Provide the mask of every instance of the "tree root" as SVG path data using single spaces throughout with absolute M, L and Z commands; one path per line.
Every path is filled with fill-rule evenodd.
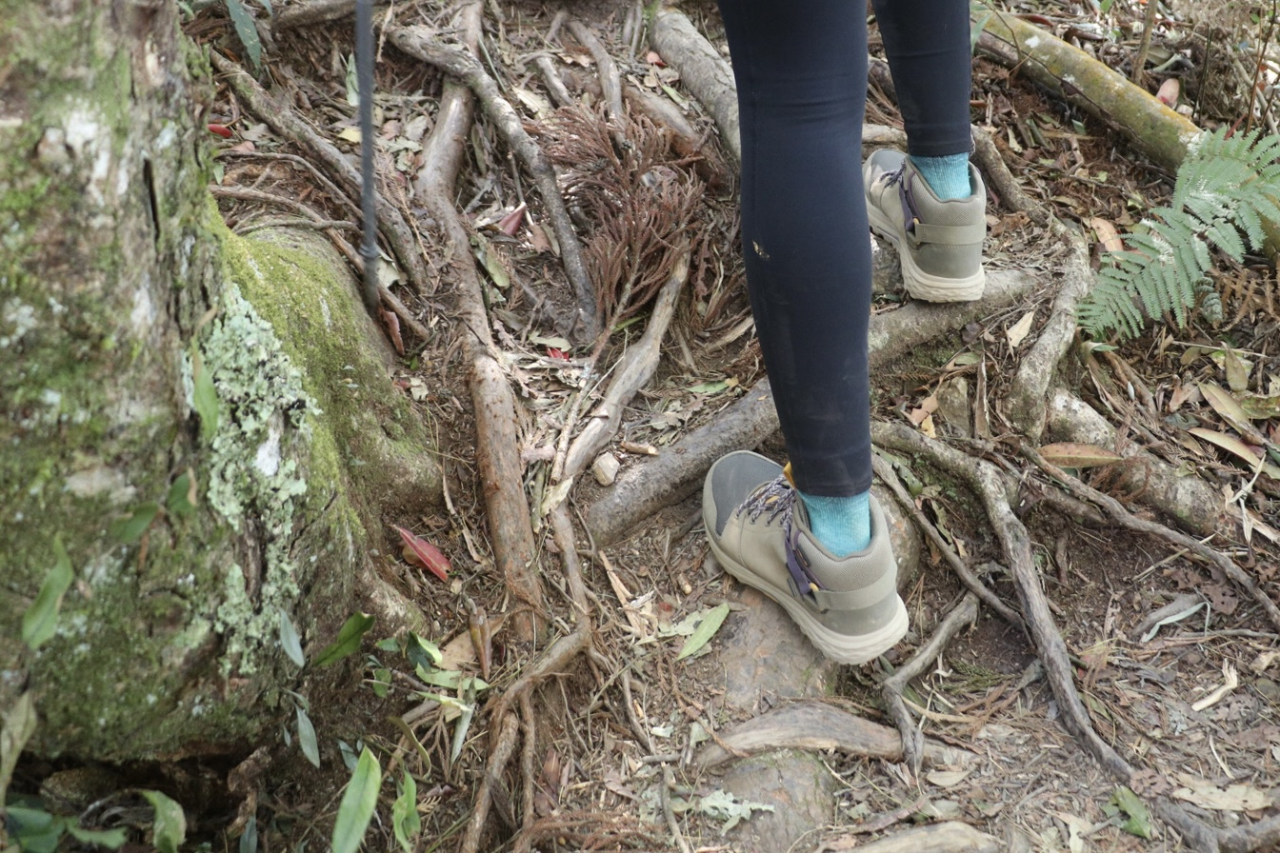
M 578 475 L 618 432 L 624 410 L 634 395 L 647 384 L 657 367 L 663 338 L 674 315 L 679 295 L 687 279 L 689 270 L 689 253 L 685 250 L 667 282 L 658 294 L 640 341 L 628 349 L 624 357 L 615 367 L 613 376 L 603 398 L 592 413 L 590 420 L 569 447 L 559 479 L 568 480 Z
M 763 380 L 711 422 L 681 437 L 660 455 L 623 473 L 613 487 L 586 510 L 586 524 L 599 546 L 615 543 L 644 519 L 694 492 L 715 460 L 731 450 L 755 447 L 779 428 L 768 383 Z M 1038 284 L 1027 275 L 993 271 L 989 275 L 986 295 L 977 302 L 936 305 L 913 303 L 896 310 L 871 317 L 869 342 L 871 371 L 880 369 L 921 344 L 1020 300 Z
M 308 151 L 326 168 L 351 195 L 358 197 L 362 183 L 358 169 L 331 143 L 320 136 L 291 110 L 282 105 L 237 64 L 213 51 L 210 58 L 216 70 L 224 76 L 236 94 L 253 114 L 266 123 L 278 134 Z M 379 227 L 416 292 L 422 294 L 430 292 L 428 270 L 413 229 L 393 204 L 380 195 L 377 201 L 377 217 Z
M 741 163 L 741 151 L 736 90 L 730 65 L 682 12 L 668 8 L 659 8 L 651 23 L 650 40 L 652 48 L 663 57 L 664 61 L 680 73 L 681 81 L 708 111 L 719 131 L 722 145 L 736 163 Z
M 944 470 L 968 483 L 979 497 L 1005 553 L 1021 601 L 1023 613 L 1058 706 L 1064 726 L 1103 769 L 1122 784 L 1129 784 L 1135 770 L 1115 749 L 1098 735 L 1074 684 L 1072 667 L 1066 645 L 1055 623 L 1037 577 L 1027 531 L 1008 505 L 1007 486 L 998 470 L 990 462 L 974 459 L 936 440 L 930 439 L 907 427 L 876 422 L 872 426 L 872 439 L 876 445 L 927 457 Z M 1249 826 L 1224 831 L 1203 823 L 1167 797 L 1155 797 L 1152 802 L 1152 811 L 1181 834 L 1189 848 L 1207 853 L 1254 850 L 1280 836 L 1280 816 Z M 1105 509 L 1110 501 L 1123 512 L 1117 501 L 1099 493 L 1095 497 Z
M 1184 528 L 1202 537 L 1218 531 L 1223 520 L 1222 496 L 1201 479 L 1182 475 L 1173 465 L 1134 445 L 1123 447 L 1116 430 L 1108 420 L 1079 398 L 1064 389 L 1058 388 L 1050 392 L 1046 433 L 1056 441 L 1080 442 L 1118 451 L 1127 460 L 1114 467 L 1122 468 L 1109 488 L 1132 491 L 1141 502 L 1176 520 Z
M 502 96 L 495 81 L 472 54 L 462 48 L 441 45 L 432 39 L 432 31 L 424 26 L 387 27 L 385 31 L 391 43 L 407 54 L 436 66 L 448 74 L 464 82 L 474 93 L 482 108 L 510 149 L 533 177 L 546 207 L 551 226 L 559 244 L 563 265 L 577 300 L 578 308 L 573 334 L 583 340 L 594 340 L 600 333 L 601 321 L 597 295 L 583 260 L 581 245 L 560 192 L 555 172 L 538 145 L 524 129 L 520 116 Z
M 477 441 L 477 465 L 482 483 L 495 560 L 508 590 L 527 607 L 513 611 L 511 627 L 518 642 L 532 642 L 541 634 L 540 615 L 545 612 L 541 591 L 532 572 L 535 552 L 530 514 L 522 486 L 514 397 L 508 381 L 492 352 L 494 348 L 483 301 L 483 287 L 470 253 L 454 251 L 449 261 L 457 283 L 457 311 L 471 368 L 470 382 L 476 419 Z M 471 117 L 470 94 L 466 87 L 447 83 L 442 97 L 436 124 L 424 146 L 424 164 L 416 183 L 418 193 L 452 246 L 467 246 L 470 240 L 453 204 L 454 186 Z M 465 40 L 473 45 L 478 41 L 482 9 L 477 1 L 462 8 L 459 14 Z
M 1192 537 L 1171 529 L 1164 525 L 1137 518 L 1130 513 L 1115 499 L 1083 483 L 1050 463 L 1032 447 L 1023 445 L 1022 453 L 1047 475 L 1079 498 L 1090 501 L 1101 507 L 1119 524 L 1125 528 L 1151 535 L 1196 555 L 1216 568 L 1247 592 L 1264 611 L 1276 629 L 1280 631 L 1280 608 L 1258 585 L 1255 580 L 1227 556 Z
M 872 459 L 873 469 L 882 482 L 892 491 L 905 511 L 911 514 L 920 530 L 926 535 L 969 591 L 1011 624 L 1025 630 L 1025 625 L 1020 615 L 1002 600 L 975 575 L 940 534 L 937 529 L 910 497 L 890 464 L 880 456 L 874 454 Z
M 788 703 L 744 722 L 721 734 L 719 743 L 706 745 L 694 761 L 701 770 L 712 769 L 740 756 L 782 749 L 833 749 L 850 754 L 892 761 L 902 760 L 904 753 L 904 742 L 892 728 L 874 723 L 827 702 L 815 701 L 799 701 Z M 930 766 L 962 766 L 976 762 L 977 757 L 967 751 L 944 745 L 930 739 L 923 739 L 920 755 L 924 763 Z
M 919 648 L 912 658 L 881 684 L 882 696 L 902 738 L 903 761 L 914 775 L 918 775 L 924 758 L 924 738 L 904 704 L 903 693 L 908 683 L 925 672 L 942 653 L 948 641 L 964 628 L 974 624 L 978 615 L 978 597 L 972 592 L 967 592 L 961 600 L 938 626 L 925 645 Z

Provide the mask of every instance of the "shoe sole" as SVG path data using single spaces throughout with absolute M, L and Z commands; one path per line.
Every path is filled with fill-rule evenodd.
M 980 299 L 985 289 L 985 271 L 981 266 L 975 275 L 963 278 L 952 278 L 934 275 L 920 269 L 908 251 L 902 248 L 893 225 L 875 205 L 868 203 L 868 215 L 872 230 L 893 244 L 899 253 L 904 284 L 909 295 L 917 299 L 932 302 L 966 302 Z
M 895 592 L 896 606 L 894 615 L 884 627 L 867 634 L 851 635 L 841 634 L 826 627 L 792 594 L 789 588 L 780 588 L 728 557 L 712 536 L 707 536 L 708 542 L 720 565 L 730 574 L 743 583 L 761 592 L 784 608 L 793 621 L 820 652 L 828 658 L 842 664 L 860 665 L 876 659 L 897 644 L 906 634 L 909 624 L 908 615 L 901 597 Z

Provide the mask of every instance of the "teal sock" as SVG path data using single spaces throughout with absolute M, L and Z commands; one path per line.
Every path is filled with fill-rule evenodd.
M 939 157 L 911 157 L 911 161 L 940 200 L 963 199 L 970 197 L 973 192 L 970 179 L 968 154 L 955 154 Z
M 848 497 L 812 496 L 799 492 L 808 514 L 811 531 L 816 539 L 835 557 L 842 558 L 864 550 L 870 545 L 871 533 L 870 504 L 870 492 Z

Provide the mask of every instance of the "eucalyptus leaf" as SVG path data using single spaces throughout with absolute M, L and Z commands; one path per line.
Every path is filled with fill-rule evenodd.
M 102 847 L 113 850 L 117 849 L 123 845 L 127 837 L 124 829 L 119 827 L 105 830 L 89 830 L 81 828 L 72 821 L 68 821 L 66 828 L 69 834 L 82 843 Z
M 190 470 L 177 477 L 171 486 L 165 501 L 166 510 L 177 517 L 186 518 L 194 511 L 198 493 L 194 487 L 194 479 Z
M 256 815 L 252 815 L 246 823 L 244 830 L 239 838 L 238 849 L 238 853 L 257 853 L 258 845 L 258 835 L 256 819 Z
M 349 617 L 343 625 L 335 642 L 330 645 L 320 652 L 313 665 L 317 668 L 327 666 L 348 656 L 358 649 L 363 635 L 371 629 L 375 621 L 373 616 L 362 613 L 357 613 Z
M 226 0 L 226 6 L 238 36 L 255 70 L 259 70 L 261 62 L 261 43 L 253 17 L 241 0 Z
M 155 813 L 153 827 L 153 844 L 160 853 L 177 853 L 185 839 L 187 827 L 185 813 L 179 804 L 161 792 L 152 790 L 144 790 L 140 792 L 152 805 Z
M 301 749 L 308 761 L 318 768 L 321 766 L 318 744 L 315 729 L 306 712 L 301 706 L 296 706 L 296 718 L 298 738 Z
M 340 803 L 331 841 L 332 853 L 356 853 L 364 836 L 375 807 L 382 780 L 380 764 L 367 746 L 362 752 Z
M 31 693 L 27 690 L 4 713 L 0 725 L 0 803 L 6 802 L 6 792 L 20 754 L 36 730 L 37 718 Z
M 286 611 L 282 607 L 279 611 L 279 635 L 281 645 L 287 656 L 299 667 L 305 666 L 305 660 L 298 633 Z
M 53 543 L 55 565 L 46 576 L 32 605 L 24 612 L 21 633 L 22 639 L 31 650 L 36 650 L 53 637 L 62 600 L 73 579 L 73 573 L 69 556 L 59 538 L 55 536 Z
M 687 638 L 676 659 L 677 661 L 695 654 L 701 650 L 718 631 L 730 612 L 728 603 L 723 603 L 707 611 L 691 635 Z
M 1113 794 L 1111 802 L 1129 817 L 1121 826 L 1124 831 L 1145 839 L 1151 839 L 1154 835 L 1149 811 L 1141 799 L 1127 786 L 1119 786 Z

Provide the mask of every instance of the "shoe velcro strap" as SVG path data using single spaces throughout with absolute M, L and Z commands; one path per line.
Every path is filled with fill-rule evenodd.
M 811 592 L 812 599 L 820 612 L 860 610 L 871 606 L 867 601 L 869 591 L 865 589 L 849 591 L 835 591 L 823 589 L 818 589 Z
M 908 233 L 914 244 L 969 245 L 982 242 L 986 235 L 986 222 L 981 221 L 964 225 L 932 225 L 916 221 L 908 228 Z

